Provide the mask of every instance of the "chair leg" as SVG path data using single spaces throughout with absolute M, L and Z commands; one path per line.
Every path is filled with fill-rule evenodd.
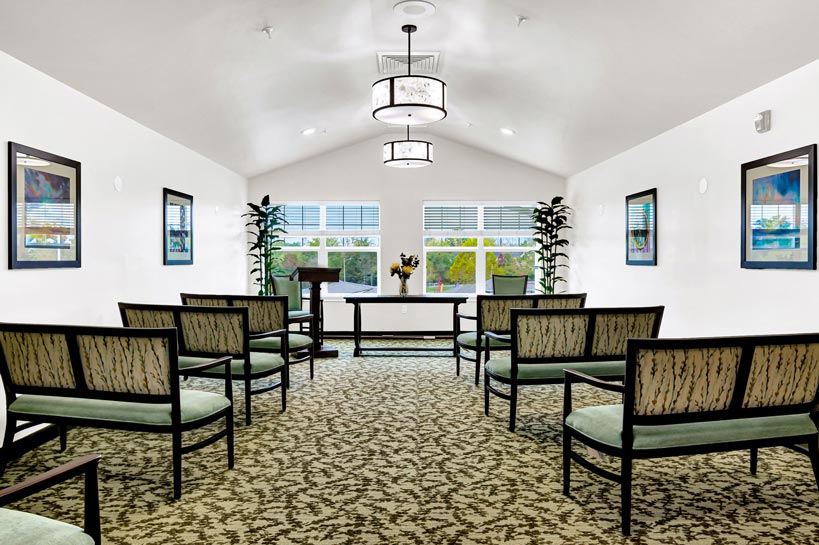
M 64 452 L 67 447 L 67 427 L 64 423 L 59 426 L 60 451 L 60 452 Z
M 460 365 L 461 361 L 460 354 L 460 347 L 456 344 L 455 354 L 456 362 L 456 376 L 460 376 Z
M 809 442 L 809 455 L 811 462 L 814 475 L 818 488 L 819 486 L 819 439 L 815 438 Z
M 752 475 L 757 475 L 758 459 L 758 447 L 753 447 L 750 451 L 750 471 Z
M 310 349 L 309 370 L 310 368 L 310 380 L 313 380 L 314 376 L 314 351 L 312 346 L 311 345 Z
M 571 461 L 572 439 L 571 435 L 568 431 L 568 428 L 564 423 L 563 428 L 563 495 L 570 496 Z
M 287 372 L 287 366 L 285 366 L 281 373 L 280 378 L 281 383 L 280 387 L 281 391 L 281 396 L 282 412 L 286 412 L 286 393 L 287 389 L 284 384 L 285 380 L 285 376 Z
M 517 404 L 518 388 L 517 384 L 513 382 L 510 389 L 510 406 L 509 429 L 510 432 L 514 432 L 516 423 L 516 409 Z
M 489 378 L 488 373 L 484 372 L 484 408 L 485 416 L 489 416 Z
M 182 463 L 182 435 L 181 431 L 172 431 L 172 437 L 173 479 L 173 489 L 174 499 L 181 499 Z
M 621 463 L 621 527 L 623 535 L 628 536 L 631 532 L 631 498 L 632 492 L 631 488 L 632 484 L 632 459 L 624 454 Z
M 11 455 L 14 437 L 17 425 L 17 420 L 9 413 L 7 413 L 6 427 L 3 439 L 2 448 L 0 451 L 0 477 L 4 474 L 7 464 L 11 459 Z
M 226 439 L 227 445 L 228 467 L 231 470 L 234 466 L 235 457 L 234 454 L 234 423 L 233 410 L 232 406 L 226 414 L 226 426 L 227 432 Z
M 246 425 L 251 425 L 251 382 L 249 378 L 246 378 L 245 381 L 245 419 Z
M 479 385 L 479 378 L 481 359 L 480 355 L 480 351 L 479 349 L 476 353 L 475 372 L 475 379 L 474 383 L 476 386 Z

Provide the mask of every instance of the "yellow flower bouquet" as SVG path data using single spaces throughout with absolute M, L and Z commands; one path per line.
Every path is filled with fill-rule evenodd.
M 401 252 L 400 257 L 400 262 L 391 263 L 390 272 L 390 276 L 398 276 L 401 282 L 399 294 L 402 296 L 407 296 L 408 292 L 407 281 L 419 265 L 420 261 L 417 255 L 407 255 Z

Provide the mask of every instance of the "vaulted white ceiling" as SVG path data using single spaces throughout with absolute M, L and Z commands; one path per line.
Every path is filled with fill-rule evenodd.
M 449 84 L 449 118 L 424 130 L 562 175 L 571 175 L 819 57 L 819 1 L 810 0 L 434 0 L 438 9 L 433 17 L 416 21 L 413 49 L 441 50 L 441 77 Z M 0 0 L 0 49 L 167 136 L 248 177 L 342 146 L 381 134 L 398 135 L 370 117 L 370 86 L 377 78 L 376 50 L 403 51 L 406 41 L 399 27 L 408 21 L 394 14 L 390 0 Z M 308 138 L 299 134 L 306 127 L 317 127 L 318 133 Z M 499 127 L 515 128 L 516 136 L 501 136 Z M 274 27 L 271 40 L 259 30 L 268 24 Z M 518 14 L 530 19 L 517 27 Z

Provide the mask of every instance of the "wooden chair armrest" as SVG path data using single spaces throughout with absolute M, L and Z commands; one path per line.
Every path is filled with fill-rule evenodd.
M 624 385 L 619 383 L 609 382 L 596 378 L 584 373 L 574 370 L 564 369 L 565 382 L 570 383 L 585 383 L 601 389 L 613 392 L 620 393 L 624 393 Z
M 281 329 L 273 331 L 253 334 L 249 334 L 249 338 L 254 340 L 259 339 L 276 336 L 281 337 L 287 334 L 287 329 Z
M 489 331 L 483 332 L 486 337 L 494 340 L 508 344 L 512 344 L 511 335 L 507 334 L 499 334 Z
M 185 375 L 192 374 L 189 372 L 193 371 L 196 372 L 206 370 L 221 365 L 229 364 L 232 360 L 232 356 L 225 356 L 220 358 L 210 361 L 188 367 L 178 370 L 179 374 Z M 229 368 L 229 365 L 225 366 Z
M 84 530 L 94 541 L 97 545 L 101 544 L 101 535 L 99 515 L 99 495 L 97 475 L 97 469 L 101 456 L 97 454 L 90 454 L 67 463 L 13 486 L 0 490 L 0 506 L 19 500 L 46 489 L 81 474 L 85 474 Z
M 313 314 L 307 314 L 305 315 L 294 318 L 288 318 L 288 323 L 292 324 L 295 323 L 307 323 L 313 320 Z
M 468 315 L 459 313 L 456 313 L 456 317 L 462 319 L 464 319 L 476 321 L 477 320 L 477 316 Z

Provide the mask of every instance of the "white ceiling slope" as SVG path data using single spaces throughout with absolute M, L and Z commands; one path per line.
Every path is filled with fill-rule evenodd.
M 819 57 L 819 2 L 814 0 L 438 0 L 435 16 L 419 21 L 414 48 L 442 51 L 440 76 L 449 85 L 450 117 L 425 130 L 562 175 L 574 174 Z M 396 0 L 17 0 L 0 0 L 0 49 L 159 132 L 248 177 L 357 141 L 389 132 L 370 115 L 370 86 L 378 77 L 375 51 L 404 49 L 403 20 L 391 10 Z M 517 136 L 504 138 L 497 129 L 503 126 L 515 128 Z M 301 128 L 318 127 L 318 134 L 303 138 Z M 276 28 L 270 40 L 259 29 L 269 24 Z M 518 29 L 516 14 L 530 17 Z

